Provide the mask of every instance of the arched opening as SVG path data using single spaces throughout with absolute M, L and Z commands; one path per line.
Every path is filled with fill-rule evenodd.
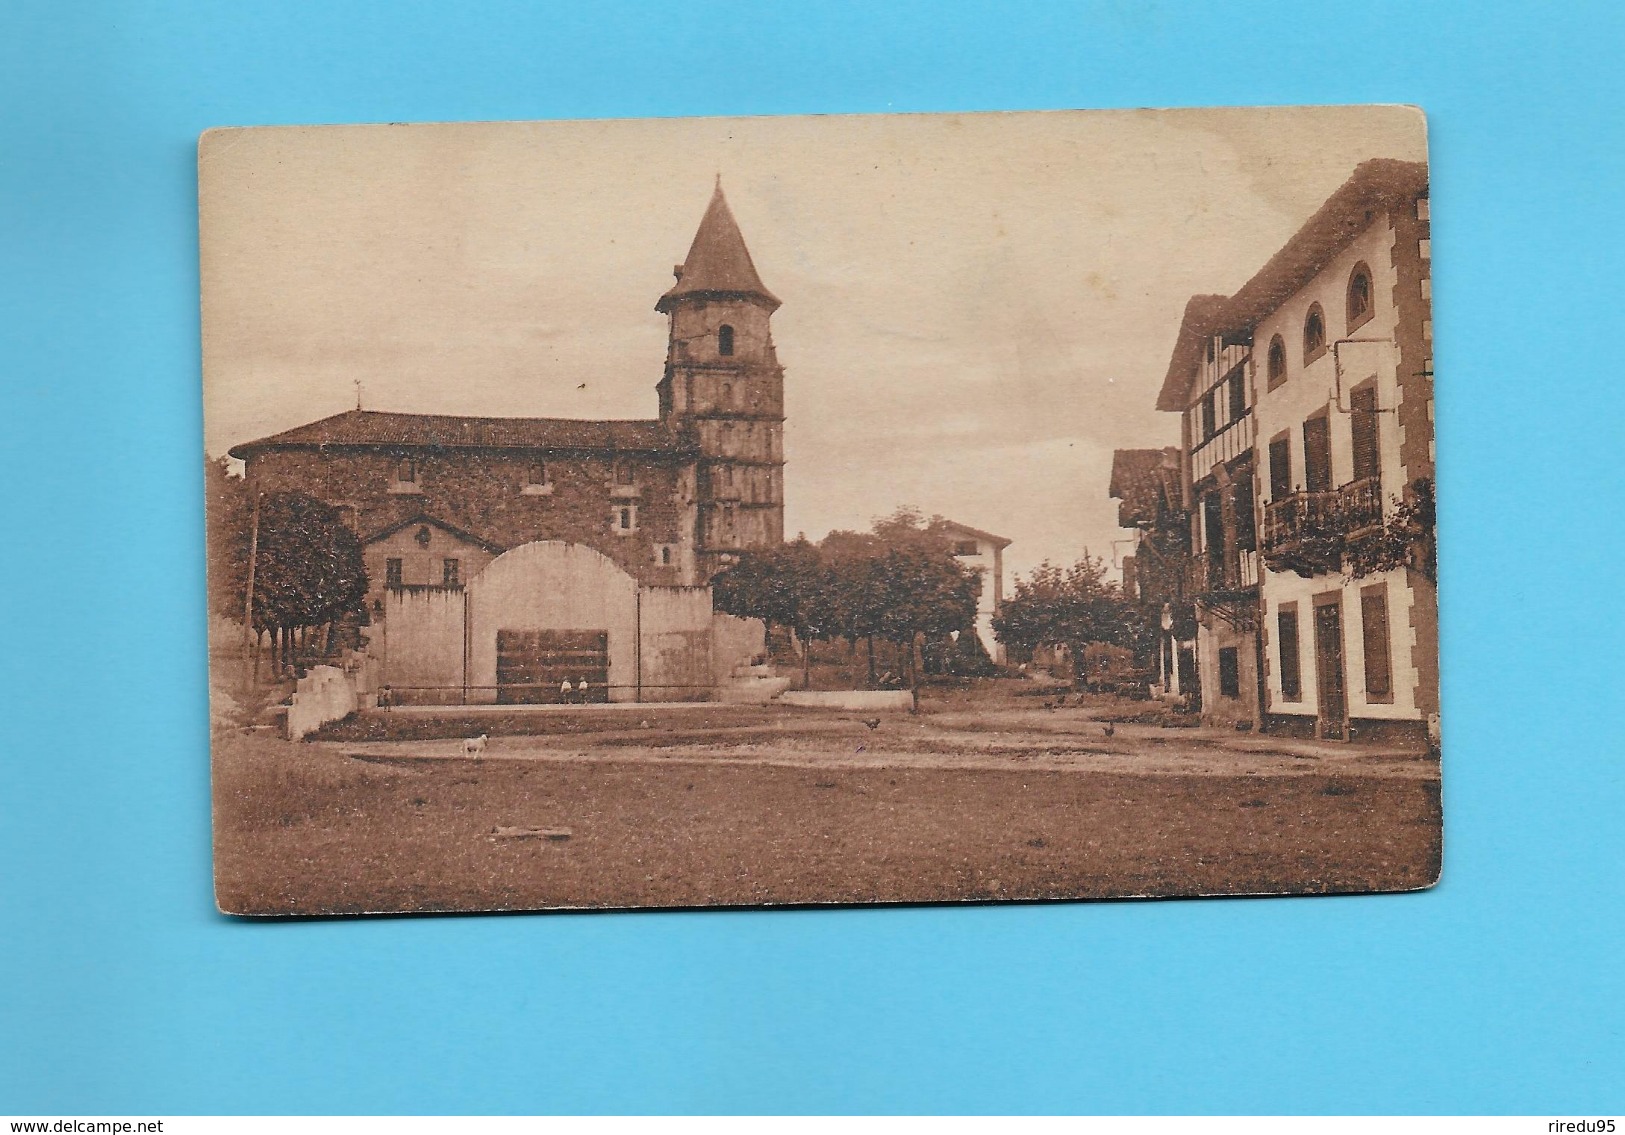
M 721 356 L 732 356 L 734 352 L 734 327 L 724 324 L 719 327 L 718 334 L 718 351 Z
M 1267 357 L 1267 387 L 1272 390 L 1284 383 L 1287 376 L 1287 361 L 1283 338 L 1277 334 L 1272 340 L 1269 346 Z
M 1303 337 L 1304 364 L 1314 361 L 1325 351 L 1327 344 L 1325 318 L 1321 306 L 1317 303 L 1311 306 L 1305 318 Z
M 1362 262 L 1356 265 L 1350 275 L 1347 292 L 1347 325 L 1350 332 L 1364 323 L 1372 316 L 1373 306 L 1373 288 L 1371 272 L 1368 266 Z

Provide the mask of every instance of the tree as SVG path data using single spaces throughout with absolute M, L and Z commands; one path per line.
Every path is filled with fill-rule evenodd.
M 1076 659 L 1083 656 L 1083 648 L 1089 644 L 1133 645 L 1141 619 L 1116 584 L 1106 580 L 1104 560 L 1086 555 L 1069 569 L 1045 561 L 1027 577 L 1015 580 L 1014 593 L 993 621 L 995 634 L 1005 645 L 1026 651 L 1045 646 L 1065 646 Z
M 206 461 L 204 472 L 206 513 L 207 595 L 211 614 L 241 622 L 244 616 L 251 530 L 251 502 L 245 479 L 232 473 L 225 457 Z
M 274 492 L 259 495 L 257 524 L 252 524 L 252 623 L 256 632 L 270 631 L 278 668 L 291 661 L 293 634 L 325 625 L 328 629 L 327 648 L 331 647 L 333 626 L 343 617 L 360 609 L 368 587 L 360 542 L 332 507 L 302 493 Z
M 804 672 L 810 664 L 807 654 L 808 640 L 827 636 L 821 625 L 828 622 L 828 570 L 818 549 L 803 537 L 791 543 L 772 548 L 744 553 L 738 562 L 712 579 L 713 603 L 718 610 L 740 617 L 761 619 L 770 629 L 775 624 L 791 628 L 802 642 Z
M 981 583 L 979 574 L 963 567 L 952 553 L 951 541 L 942 531 L 942 517 L 925 518 L 918 509 L 903 505 L 887 516 L 875 519 L 871 533 L 832 531 L 820 544 L 830 568 L 834 592 L 830 608 L 840 636 L 855 644 L 860 637 L 867 642 L 869 683 L 876 683 L 874 646 L 876 638 L 896 644 L 904 653 L 904 664 L 911 686 L 917 683 L 919 665 L 914 656 L 920 636 L 928 640 L 972 627 Z

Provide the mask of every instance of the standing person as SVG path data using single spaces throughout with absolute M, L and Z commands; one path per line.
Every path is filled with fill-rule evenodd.
M 578 679 L 577 688 L 579 692 L 579 700 L 582 704 L 586 704 L 589 700 L 587 679 L 584 676 Z
M 564 704 L 570 704 L 572 695 L 572 684 L 567 676 L 561 681 L 560 690 L 560 702 Z

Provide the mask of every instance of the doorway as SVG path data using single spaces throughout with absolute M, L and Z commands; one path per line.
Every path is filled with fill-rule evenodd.
M 1314 622 L 1316 677 L 1318 696 L 1317 734 L 1321 737 L 1343 739 L 1347 732 L 1347 708 L 1340 592 L 1329 592 L 1316 596 L 1314 602 Z

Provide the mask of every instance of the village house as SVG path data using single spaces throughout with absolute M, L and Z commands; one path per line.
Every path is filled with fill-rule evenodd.
M 1428 729 L 1438 710 L 1437 588 L 1426 572 L 1407 565 L 1360 576 L 1353 571 L 1345 546 L 1381 527 L 1402 501 L 1432 492 L 1434 473 L 1431 291 L 1427 172 L 1422 163 L 1367 161 L 1232 299 L 1229 320 L 1251 330 L 1260 367 L 1255 431 L 1268 491 L 1262 514 L 1267 682 L 1272 724 L 1335 737 Z
M 728 667 L 713 643 L 709 579 L 744 551 L 780 544 L 783 536 L 783 377 L 769 327 L 779 303 L 758 275 L 719 182 L 675 281 L 654 306 L 668 318 L 668 355 L 657 389 L 658 418 L 608 421 L 474 417 L 352 410 L 231 448 L 253 491 L 301 491 L 338 507 L 363 542 L 373 643 L 393 687 L 418 691 L 420 700 L 548 700 L 563 680 L 585 681 L 602 698 L 701 697 Z
M 1004 598 L 1003 575 L 1003 552 L 1011 544 L 1011 540 L 953 521 L 941 521 L 933 529 L 949 541 L 953 554 L 962 566 L 979 574 L 981 578 L 974 629 L 989 657 L 996 664 L 1005 664 L 1005 647 L 995 636 L 992 619 L 1001 612 Z
M 1194 610 L 1186 594 L 1189 572 L 1190 536 L 1181 451 L 1177 446 L 1154 449 L 1121 449 L 1114 451 L 1108 494 L 1119 501 L 1118 525 L 1133 532 L 1133 550 L 1122 557 L 1123 596 L 1154 615 L 1159 626 L 1153 664 L 1156 692 L 1178 697 L 1196 689 L 1195 632 Z
M 1196 601 L 1204 717 L 1326 737 L 1420 733 L 1438 720 L 1438 655 L 1435 583 L 1420 563 L 1370 565 L 1357 562 L 1357 547 L 1380 533 L 1404 502 L 1431 501 L 1434 468 L 1427 177 L 1422 164 L 1377 159 L 1364 164 L 1233 297 L 1196 296 L 1188 304 L 1157 408 L 1181 413 L 1186 501 L 1191 505 L 1190 593 Z
M 1248 332 L 1230 325 L 1228 300 L 1221 296 L 1199 295 L 1188 302 L 1156 408 L 1181 414 L 1181 462 L 1190 538 L 1183 595 L 1193 604 L 1196 623 L 1196 664 L 1204 720 L 1251 729 L 1261 719 L 1258 612 L 1260 577 L 1257 534 L 1252 371 Z

